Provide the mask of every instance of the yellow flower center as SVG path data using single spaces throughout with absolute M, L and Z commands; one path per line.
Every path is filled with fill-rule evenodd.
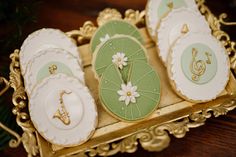
M 121 62 L 121 58 L 118 58 L 118 62 Z
M 131 96 L 131 92 L 127 92 L 127 96 Z

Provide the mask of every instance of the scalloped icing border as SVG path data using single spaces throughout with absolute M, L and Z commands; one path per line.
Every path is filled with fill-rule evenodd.
M 187 118 L 183 118 L 181 122 L 168 122 L 160 126 L 154 126 L 147 128 L 132 135 L 128 137 L 123 137 L 123 140 L 118 143 L 112 143 L 108 144 L 102 143 L 94 148 L 86 150 L 80 150 L 74 153 L 75 154 L 87 156 L 94 156 L 97 154 L 102 156 L 106 156 L 113 155 L 119 152 L 127 152 L 131 153 L 136 151 L 138 143 L 137 140 L 138 138 L 143 148 L 149 151 L 160 151 L 167 147 L 168 147 L 170 140 L 169 133 L 175 135 L 175 137 L 179 138 L 183 137 L 190 128 L 194 128 L 203 125 L 206 119 L 211 117 L 210 111 L 213 111 L 213 115 L 216 117 L 227 114 L 227 112 L 232 110 L 236 108 L 236 95 L 231 95 L 230 99 L 224 99 L 225 102 L 220 105 L 197 112 L 190 115 L 189 114 Z M 10 65 L 10 77 L 9 84 L 14 90 L 12 101 L 15 107 L 13 109 L 13 114 L 17 116 L 16 120 L 18 124 L 23 130 L 23 135 L 11 140 L 11 147 L 14 148 L 18 147 L 21 142 L 23 143 L 25 149 L 29 156 L 39 156 L 39 150 L 42 151 L 42 146 L 38 144 L 36 137 L 36 132 L 30 121 L 28 114 L 23 111 L 26 106 L 26 97 L 21 76 L 19 65 L 19 50 L 15 50 L 10 56 L 12 61 Z M 218 38 L 227 49 L 228 54 L 231 55 L 230 62 L 231 60 L 231 69 L 236 72 L 236 49 L 235 47 L 236 43 L 231 41 L 229 35 L 224 32 L 220 30 L 221 25 L 227 23 L 221 15 L 217 18 L 213 15 L 209 9 L 204 4 L 205 0 L 197 0 L 199 8 L 202 14 L 204 14 L 211 27 L 213 31 L 214 36 Z M 79 30 L 72 31 L 65 33 L 70 37 L 71 37 L 77 41 L 79 45 L 83 44 L 85 40 L 90 40 L 91 36 L 96 28 L 93 23 L 87 21 Z M 141 12 L 131 10 L 127 10 L 129 16 L 125 17 L 137 24 L 141 21 L 143 21 L 144 13 L 143 11 Z M 236 23 L 231 23 L 235 25 Z M 163 130 L 159 132 L 158 130 Z M 155 130 L 158 131 L 153 132 Z

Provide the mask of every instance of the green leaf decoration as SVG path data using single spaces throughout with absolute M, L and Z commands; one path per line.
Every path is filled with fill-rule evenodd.
M 99 88 L 99 93 L 100 99 L 102 103 L 106 110 L 117 118 L 126 121 L 132 121 L 141 120 L 145 118 L 151 114 L 157 107 L 159 103 L 160 99 L 160 81 L 159 77 L 155 71 L 151 66 L 144 62 L 139 61 L 135 61 L 130 64 L 129 69 L 128 78 L 127 82 L 131 82 L 133 86 L 137 86 L 137 91 L 140 96 L 136 98 L 136 103 L 131 103 L 127 105 L 123 101 L 119 101 L 120 96 L 117 92 L 121 90 L 121 86 L 124 82 L 121 74 L 118 68 L 113 64 L 108 67 L 104 72 L 101 78 Z
M 97 48 L 95 53 L 94 54 L 93 59 L 96 61 L 93 61 L 93 67 L 96 72 L 97 76 L 99 76 L 100 77 L 106 68 L 112 64 L 112 56 L 118 53 L 123 53 L 126 55 L 124 56 L 128 58 L 128 63 L 129 63 L 136 60 L 147 62 L 146 51 L 146 49 L 134 38 L 129 36 L 121 35 L 119 36 L 115 36 L 108 40 L 100 47 Z
M 90 45 L 92 53 L 93 52 L 94 52 L 96 48 L 102 41 L 100 40 L 106 40 L 114 36 L 115 35 L 128 35 L 133 37 L 137 39 L 141 44 L 143 43 L 143 39 L 140 32 L 139 31 L 136 26 L 133 25 L 128 22 L 127 22 L 123 20 L 112 20 L 105 23 L 105 24 L 100 27 L 99 28 L 95 33 L 91 40 L 91 45 Z

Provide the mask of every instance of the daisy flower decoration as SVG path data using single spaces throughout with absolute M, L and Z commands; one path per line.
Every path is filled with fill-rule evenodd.
M 105 42 L 110 39 L 110 38 L 109 34 L 104 35 L 106 36 L 100 38 L 100 42 L 103 43 L 101 42 Z
M 127 58 L 123 52 L 120 52 L 116 53 L 116 54 L 112 56 L 112 62 L 116 64 L 119 68 L 119 69 L 123 69 L 123 67 L 127 65 L 128 58 Z
M 138 92 L 136 92 L 137 88 L 137 86 L 132 86 L 131 82 L 128 82 L 127 86 L 126 84 L 121 84 L 121 90 L 120 90 L 116 92 L 120 95 L 119 100 L 120 101 L 124 101 L 127 107 L 130 103 L 130 102 L 135 103 L 136 103 L 136 98 L 140 96 Z

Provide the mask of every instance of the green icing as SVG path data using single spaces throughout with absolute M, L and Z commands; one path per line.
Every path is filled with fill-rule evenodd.
M 91 49 L 93 53 L 98 45 L 101 43 L 100 39 L 106 37 L 104 36 L 109 35 L 109 37 L 111 37 L 118 34 L 129 35 L 135 38 L 141 43 L 143 43 L 143 40 L 141 35 L 137 28 L 131 24 L 125 21 L 119 20 L 111 20 L 100 27 L 96 32 L 91 41 Z
M 140 120 L 146 117 L 154 111 L 159 103 L 160 99 L 160 81 L 158 76 L 151 66 L 144 62 L 136 61 L 130 63 L 129 70 L 129 76 L 127 81 L 131 82 L 133 86 L 137 86 L 137 92 L 141 95 L 136 98 L 136 103 L 129 102 L 131 103 L 126 106 L 124 101 L 119 101 L 120 96 L 117 91 L 121 90 L 121 85 L 123 82 L 122 77 L 117 67 L 113 64 L 108 67 L 103 74 L 101 78 L 99 89 L 100 93 L 100 98 L 105 108 L 117 117 L 126 121 L 131 121 Z
M 202 43 L 196 43 L 187 47 L 184 51 L 181 57 L 181 64 L 182 70 L 185 76 L 192 82 L 196 84 L 205 84 L 212 80 L 216 74 L 217 70 L 217 60 L 214 52 L 206 45 Z M 193 50 L 194 52 L 193 48 L 194 49 L 196 50 L 195 56 L 194 58 Z M 209 55 L 206 54 L 207 51 Z M 194 65 L 195 67 L 195 68 L 193 67 Z
M 53 65 L 56 65 L 57 69 L 56 69 L 55 73 L 63 73 L 68 75 L 69 76 L 73 76 L 73 74 L 70 68 L 68 67 L 64 64 L 60 62 L 52 62 L 54 61 L 50 62 L 41 67 L 38 73 L 36 79 L 37 79 L 37 83 L 38 82 L 51 75 L 49 71 L 49 67 Z
M 173 5 L 173 9 L 174 9 L 182 7 L 187 7 L 187 5 L 185 1 L 186 0 L 162 0 L 158 8 L 158 16 L 160 20 L 163 16 L 167 15 L 167 13 L 171 11 L 170 7 L 168 7 L 168 3 L 170 6 L 171 2 Z
M 125 55 L 128 59 L 128 63 L 129 63 L 136 60 L 140 60 L 146 62 L 147 62 L 146 53 L 145 55 L 145 50 L 140 43 L 127 36 L 120 36 L 118 37 L 114 37 L 105 42 L 98 50 L 96 55 L 96 59 L 93 66 L 98 76 L 100 77 L 107 67 L 112 64 L 112 56 L 120 52 L 124 53 Z M 124 70 L 125 72 L 125 68 L 123 68 Z

